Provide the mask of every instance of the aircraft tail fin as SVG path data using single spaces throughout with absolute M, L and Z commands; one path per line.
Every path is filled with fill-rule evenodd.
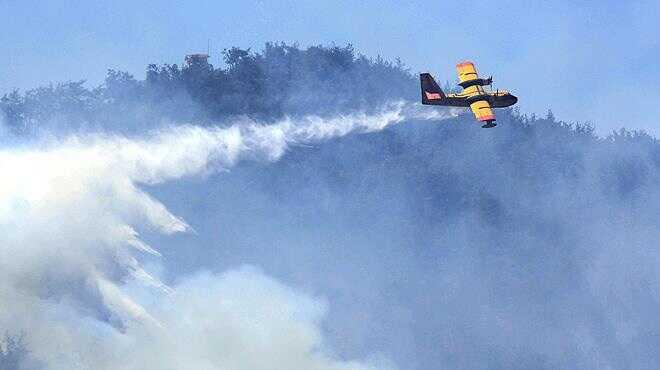
M 427 104 L 431 105 L 435 104 L 446 97 L 446 96 L 439 86 L 433 78 L 430 73 L 421 73 L 420 76 L 421 89 L 422 99 L 422 104 Z

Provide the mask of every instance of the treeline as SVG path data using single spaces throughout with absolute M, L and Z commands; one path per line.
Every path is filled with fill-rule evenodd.
M 391 99 L 411 99 L 417 96 L 416 81 L 400 61 L 391 62 L 380 58 L 371 59 L 357 53 L 351 45 L 341 47 L 312 46 L 304 50 L 294 45 L 269 43 L 259 52 L 234 47 L 223 51 L 224 66 L 216 67 L 203 61 L 198 61 L 180 66 L 176 64 L 148 65 L 145 80 L 139 80 L 127 72 L 108 70 L 104 83 L 97 87 L 87 88 L 84 81 L 66 82 L 37 88 L 23 92 L 15 90 L 4 95 L 0 100 L 0 107 L 8 125 L 17 133 L 29 133 L 39 129 L 59 130 L 65 128 L 76 130 L 98 129 L 141 130 L 144 126 L 164 120 L 204 123 L 219 120 L 230 115 L 246 115 L 260 119 L 274 119 L 286 114 L 321 114 L 372 109 Z
M 36 132 L 55 132 L 60 133 L 105 130 L 113 132 L 136 133 L 169 122 L 182 122 L 198 124 L 221 124 L 226 117 L 241 115 L 264 121 L 278 119 L 285 115 L 302 115 L 307 114 L 326 115 L 378 109 L 385 103 L 395 100 L 416 101 L 419 97 L 417 76 L 411 73 L 400 60 L 389 61 L 380 57 L 369 58 L 356 52 L 352 46 L 312 46 L 305 49 L 283 43 L 267 43 L 260 52 L 235 47 L 222 51 L 224 66 L 216 67 L 202 60 L 187 64 L 151 64 L 147 66 L 144 79 L 139 79 L 127 72 L 109 69 L 102 85 L 87 88 L 84 80 L 64 82 L 36 88 L 22 92 L 16 89 L 0 97 L 0 117 L 14 134 L 27 137 Z M 542 117 L 521 115 L 515 110 L 502 110 L 498 116 L 498 121 L 524 130 L 514 130 L 506 135 L 540 135 L 548 141 L 555 137 L 573 136 L 588 137 L 590 141 L 598 141 L 590 125 L 574 125 L 556 121 L 552 114 Z M 644 143 L 656 141 L 644 132 L 623 131 L 609 135 L 608 141 L 628 141 L 633 137 Z

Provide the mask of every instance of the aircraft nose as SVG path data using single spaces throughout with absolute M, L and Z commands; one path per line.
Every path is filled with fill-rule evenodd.
M 518 99 L 517 97 L 512 94 L 510 94 L 510 98 L 512 103 L 510 104 L 512 105 L 517 103 Z

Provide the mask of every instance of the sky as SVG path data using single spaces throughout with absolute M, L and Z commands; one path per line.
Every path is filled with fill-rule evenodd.
M 24 90 L 51 82 L 86 79 L 90 87 L 100 84 L 108 68 L 125 70 L 142 79 L 148 63 L 181 63 L 185 54 L 206 51 L 207 41 L 211 39 L 212 64 L 220 64 L 222 48 L 236 46 L 258 50 L 268 41 L 296 42 L 303 46 L 319 44 L 353 44 L 358 51 L 368 56 L 399 57 L 413 73 L 431 71 L 440 81 L 455 81 L 455 63 L 471 59 L 483 75 L 494 75 L 495 87 L 510 90 L 519 97 L 519 107 L 523 113 L 545 115 L 549 108 L 559 120 L 592 123 L 601 136 L 622 127 L 646 130 L 658 137 L 660 126 L 654 118 L 660 116 L 660 92 L 655 88 L 660 82 L 654 61 L 660 60 L 660 26 L 655 18 L 660 12 L 660 2 L 652 0 L 634 1 L 562 1 L 476 0 L 469 3 L 448 1 L 334 0 L 330 1 L 250 0 L 230 2 L 222 1 L 66 1 L 0 0 L 0 55 L 3 59 L 0 75 L 0 95 L 19 87 Z

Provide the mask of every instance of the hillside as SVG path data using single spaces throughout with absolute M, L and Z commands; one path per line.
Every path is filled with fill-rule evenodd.
M 482 131 L 469 113 L 440 121 L 408 120 L 379 131 L 289 147 L 282 157 L 267 161 L 246 161 L 220 172 L 196 173 L 179 181 L 137 182 L 194 228 L 194 234 L 164 237 L 146 226 L 138 229 L 162 254 L 162 279 L 171 285 L 200 270 L 219 272 L 247 263 L 311 295 L 328 299 L 328 314 L 320 328 L 327 337 L 318 347 L 333 348 L 338 359 L 364 358 L 376 353 L 392 359 L 399 369 L 541 369 L 654 368 L 660 364 L 658 345 L 659 274 L 660 146 L 654 137 L 632 129 L 597 138 L 591 126 L 558 121 L 549 113 L 531 117 L 510 109 L 498 111 L 498 128 Z M 70 82 L 3 95 L 0 105 L 11 134 L 0 140 L 5 147 L 49 133 L 59 136 L 100 131 L 134 137 L 163 126 L 190 123 L 206 127 L 221 126 L 241 115 L 263 124 L 289 116 L 317 115 L 325 117 L 375 111 L 390 101 L 417 101 L 419 81 L 400 63 L 362 57 L 350 47 L 300 47 L 269 43 L 259 52 L 234 48 L 225 51 L 225 65 L 149 65 L 143 81 L 123 72 L 110 70 L 104 84 L 90 89 L 82 82 Z M 75 311 L 107 330 L 116 329 L 119 336 L 132 334 L 91 294 L 91 304 Z M 22 354 L 22 341 L 13 340 L 13 353 L 0 352 L 0 360 Z M 52 286 L 40 298 L 47 300 L 61 291 Z

